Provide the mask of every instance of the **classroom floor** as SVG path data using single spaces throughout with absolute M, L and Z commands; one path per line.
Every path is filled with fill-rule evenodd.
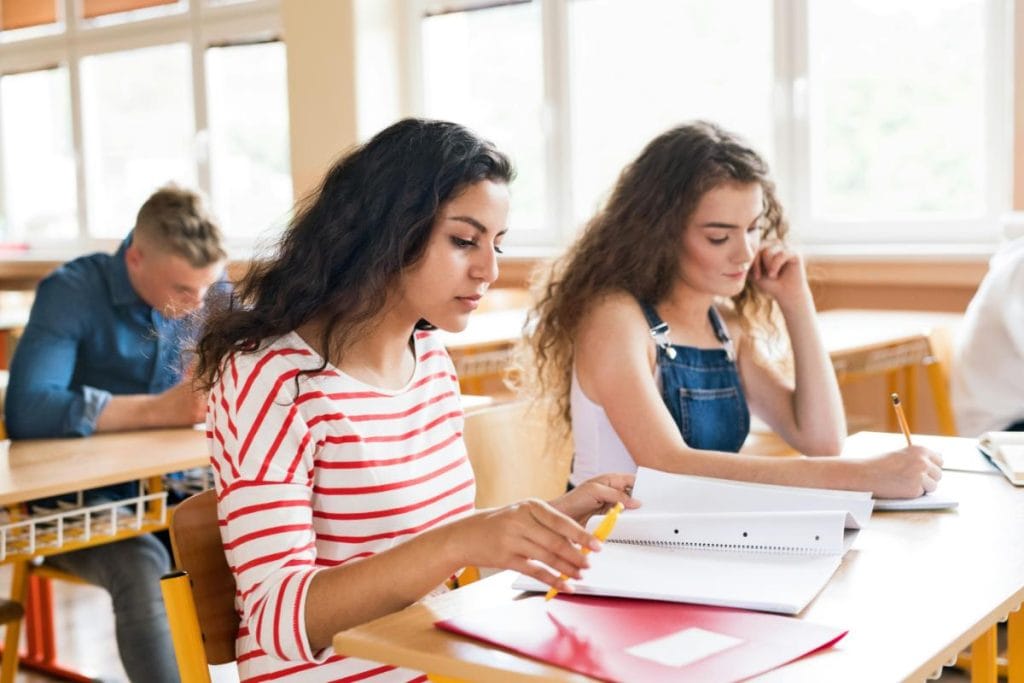
M 61 663 L 73 667 L 80 672 L 107 683 L 127 683 L 127 678 L 118 658 L 109 596 L 102 590 L 95 587 L 54 582 L 54 598 L 58 615 L 57 624 L 57 639 Z M 16 679 L 17 683 L 48 683 L 58 679 L 21 669 Z M 941 683 L 968 683 L 969 676 L 955 670 L 945 669 L 940 679 Z M 9 567 L 0 565 L 0 586 L 9 585 L 10 573 Z

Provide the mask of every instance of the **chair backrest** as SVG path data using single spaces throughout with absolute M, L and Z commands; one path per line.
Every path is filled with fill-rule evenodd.
M 235 661 L 235 641 L 239 625 L 239 620 L 234 604 L 236 585 L 224 554 L 218 523 L 216 491 L 208 490 L 184 500 L 173 511 L 170 524 L 170 534 L 177 567 L 188 574 L 190 581 L 205 652 L 208 664 L 223 664 Z
M 546 406 L 525 401 L 512 401 L 478 409 L 465 417 L 464 438 L 476 478 L 477 489 L 476 506 L 482 508 L 504 505 L 530 497 L 548 500 L 564 493 L 572 460 L 571 439 L 551 424 Z

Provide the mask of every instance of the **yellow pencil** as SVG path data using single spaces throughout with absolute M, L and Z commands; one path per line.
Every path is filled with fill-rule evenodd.
M 601 541 L 605 541 L 610 534 L 617 520 L 618 516 L 625 507 L 620 501 L 608 512 L 602 521 L 594 531 L 594 536 Z M 545 601 L 549 601 L 557 595 L 558 591 L 555 587 L 551 587 L 545 596 Z M 585 554 L 590 552 L 589 547 L 584 547 L 581 551 Z M 568 575 L 562 574 L 559 579 L 563 581 L 568 579 Z
M 911 434 L 899 397 L 897 393 L 892 393 L 891 397 L 894 408 L 899 424 L 909 446 L 913 445 L 911 439 Z

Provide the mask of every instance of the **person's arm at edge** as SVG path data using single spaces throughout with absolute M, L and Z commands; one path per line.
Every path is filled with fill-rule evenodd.
M 38 438 L 76 436 L 87 436 L 94 431 L 96 418 L 110 400 L 110 393 L 89 386 L 75 392 L 69 388 L 74 372 L 81 332 L 86 322 L 82 308 L 67 303 L 75 301 L 74 292 L 59 280 L 47 279 L 39 284 L 28 323 L 16 348 L 12 361 L 5 403 L 5 426 L 12 438 Z

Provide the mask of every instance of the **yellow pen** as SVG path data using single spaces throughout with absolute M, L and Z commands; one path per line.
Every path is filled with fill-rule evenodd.
M 604 542 L 610 534 L 617 520 L 619 514 L 624 508 L 623 503 L 619 502 L 608 512 L 602 521 L 594 531 L 594 536 Z M 555 587 L 551 587 L 545 596 L 545 601 L 549 601 L 557 595 L 558 591 Z M 590 552 L 590 547 L 584 547 L 581 551 L 585 554 Z M 564 581 L 568 579 L 568 575 L 562 574 L 559 580 Z

